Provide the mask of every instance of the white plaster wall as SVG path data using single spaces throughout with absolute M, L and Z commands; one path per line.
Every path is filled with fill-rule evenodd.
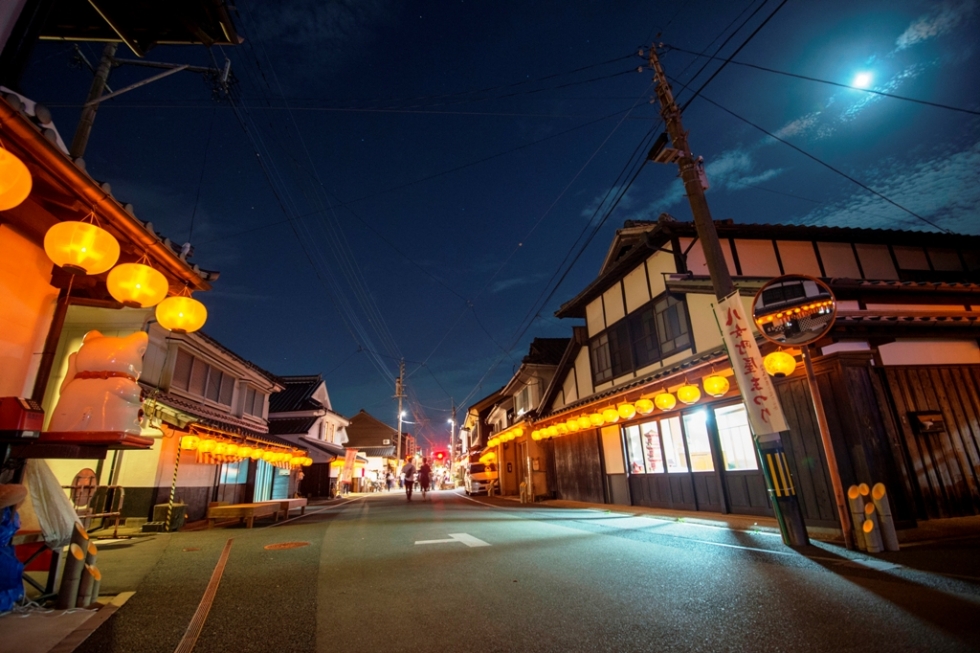
M 694 275 L 705 276 L 709 275 L 704 253 L 699 239 L 691 248 L 687 255 L 687 266 L 689 271 Z M 734 277 L 737 273 L 734 265 L 734 261 L 731 251 L 730 242 L 726 239 L 721 239 L 721 246 L 730 274 Z M 692 242 L 692 238 L 680 238 L 681 251 L 686 251 Z M 651 275 L 651 285 L 654 279 Z M 655 296 L 658 292 L 654 290 Z
M 862 278 L 850 243 L 835 243 L 819 242 L 818 247 L 827 277 L 858 279 Z
M 589 353 L 587 346 L 583 346 L 580 350 L 575 361 L 575 368 L 577 383 L 577 397 L 582 398 L 590 396 L 594 391 L 592 380 Z
M 780 275 L 780 271 L 772 241 L 768 240 L 746 239 L 735 239 L 735 246 L 739 259 L 742 275 L 760 277 L 775 277 Z
M 43 347 L 50 325 L 58 293 L 49 283 L 52 265 L 42 248 L 36 246 L 8 225 L 0 225 L 0 396 L 31 396 Z
M 703 294 L 688 294 L 686 297 L 688 309 L 690 313 L 693 335 L 693 340 L 696 350 L 700 352 L 709 350 L 722 344 L 722 339 L 714 315 L 712 306 L 715 302 L 713 295 Z
M 626 309 L 628 313 L 631 313 L 651 300 L 647 279 L 645 266 L 641 265 L 629 273 L 623 280 L 626 298 Z
M 812 242 L 804 241 L 776 241 L 785 274 L 802 274 L 817 277 L 822 276 Z
M 625 317 L 625 309 L 623 299 L 623 288 L 618 282 L 603 293 L 603 302 L 605 309 L 605 318 L 607 327 L 612 325 Z
M 980 364 L 980 348 L 976 340 L 899 340 L 895 342 L 886 344 L 878 347 L 883 364 L 887 366 L 898 365 L 957 365 Z
M 856 244 L 855 248 L 858 254 L 865 279 L 897 280 L 898 276 L 887 245 L 865 244 Z
M 612 425 L 602 427 L 600 432 L 603 449 L 605 465 L 605 472 L 608 474 L 620 474 L 625 473 L 625 468 L 622 445 L 619 426 Z
M 562 388 L 562 405 L 566 405 L 575 401 L 578 399 L 575 374 L 575 370 L 569 370 L 564 380 Z
M 676 273 L 676 266 L 672 255 L 665 252 L 656 252 L 650 257 L 646 261 L 647 270 L 652 296 L 656 297 L 665 292 L 666 288 L 664 277 L 664 273 Z
M 593 337 L 605 329 L 605 321 L 604 317 L 601 296 L 586 305 L 586 322 L 589 338 Z

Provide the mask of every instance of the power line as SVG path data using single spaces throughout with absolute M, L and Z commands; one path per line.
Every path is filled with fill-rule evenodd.
M 751 63 L 729 60 L 729 63 L 788 77 L 825 84 L 890 98 L 973 115 L 980 115 L 980 111 L 899 95 L 867 88 L 863 88 L 838 82 L 779 70 Z M 701 54 L 668 44 L 666 47 L 672 50 L 700 57 L 705 57 L 716 60 L 723 60 L 719 57 Z
M 783 0 L 756 28 L 742 43 L 725 61 L 720 67 L 716 69 L 708 79 L 695 91 L 693 96 L 687 100 L 680 110 L 682 114 L 691 103 L 699 96 L 701 92 L 728 64 L 734 56 L 740 52 L 783 7 L 789 0 Z

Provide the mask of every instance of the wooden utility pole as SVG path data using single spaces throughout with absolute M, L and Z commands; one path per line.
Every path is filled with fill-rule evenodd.
M 70 154 L 72 158 L 81 158 L 84 154 L 100 103 L 93 102 L 101 97 L 106 86 L 109 74 L 112 68 L 113 60 L 118 44 L 114 43 L 107 43 L 105 47 L 88 95 L 86 103 L 83 107 L 81 117 L 70 147 Z
M 649 64 L 655 75 L 657 96 L 672 148 L 666 148 L 666 143 L 661 140 L 649 156 L 653 161 L 664 163 L 677 162 L 690 205 L 697 234 L 701 243 L 717 301 L 725 300 L 736 291 L 728 269 L 704 192 L 703 171 L 693 157 L 681 119 L 681 112 L 676 103 L 654 44 L 649 51 Z M 789 496 L 785 490 L 776 488 L 770 473 L 763 464 L 763 472 L 774 511 L 778 520 L 784 544 L 801 547 L 809 542 L 795 490 Z M 755 433 L 755 443 L 762 461 L 767 460 L 767 455 L 784 456 L 780 433 L 769 434 Z M 751 401 L 746 389 L 739 386 L 744 401 Z
M 395 388 L 396 392 L 395 396 L 398 400 L 398 431 L 396 441 L 396 454 L 397 464 L 401 464 L 402 419 L 403 415 L 404 379 L 404 372 L 405 368 L 404 359 L 400 360 L 399 376 L 396 380 L 396 384 Z M 396 468 L 396 475 L 398 471 Z
M 454 399 L 451 397 L 451 420 L 450 418 L 451 430 L 450 452 L 449 469 L 451 475 L 454 467 L 455 451 L 455 436 L 456 430 L 455 411 L 456 413 Z

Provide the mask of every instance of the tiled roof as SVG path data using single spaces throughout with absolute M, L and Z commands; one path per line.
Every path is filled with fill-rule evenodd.
M 291 435 L 298 434 L 303 435 L 308 434 L 310 430 L 320 418 L 316 417 L 306 417 L 302 418 L 294 418 L 280 419 L 270 418 L 269 423 L 269 433 L 275 435 Z
M 393 445 L 397 434 L 397 430 L 385 424 L 362 409 L 359 413 L 350 419 L 350 424 L 345 428 L 349 439 L 347 445 L 351 448 L 377 447 L 386 446 L 382 440 L 389 440 Z
M 530 345 L 528 354 L 523 357 L 522 362 L 526 364 L 557 365 L 561 360 L 568 346 L 570 338 L 534 338 Z
M 199 337 L 208 343 L 214 346 L 235 359 L 244 365 L 264 376 L 272 383 L 278 384 L 279 380 L 277 376 L 255 364 L 245 359 L 213 338 L 202 331 L 197 331 L 192 335 Z
M 358 453 L 366 456 L 379 457 L 391 457 L 395 456 L 396 450 L 395 445 L 388 446 L 373 446 L 375 447 L 367 446 L 357 447 Z
M 278 377 L 280 384 L 284 386 L 283 390 L 270 396 L 269 412 L 274 413 L 289 412 L 305 410 L 315 410 L 323 407 L 312 396 L 322 382 L 322 375 L 305 375 L 299 376 Z

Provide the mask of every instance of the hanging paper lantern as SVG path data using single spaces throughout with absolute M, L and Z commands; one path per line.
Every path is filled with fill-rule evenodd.
M 249 458 L 253 449 L 249 446 L 243 445 L 238 447 L 237 455 L 243 458 Z
M 578 418 L 578 424 L 581 429 L 588 429 L 593 425 L 588 415 L 583 415 Z
M 706 393 L 710 396 L 715 397 L 720 397 L 724 395 L 729 391 L 730 387 L 728 379 L 722 376 L 716 375 L 712 375 L 702 379 L 702 384 Z
M 602 426 L 605 420 L 602 414 L 595 412 L 591 414 L 590 413 L 589 417 L 591 425 L 597 427 Z
M 175 333 L 189 333 L 199 330 L 207 320 L 207 310 L 203 304 L 189 296 L 173 296 L 165 299 L 157 305 L 155 313 L 158 323 L 165 328 Z
M 556 426 L 557 431 L 560 436 L 567 435 L 569 431 L 565 423 L 558 423 Z
M 559 431 L 555 425 L 552 425 L 547 428 L 547 433 L 549 437 L 555 437 L 559 435 Z
M 604 422 L 611 424 L 618 422 L 620 418 L 620 416 L 616 409 L 608 408 L 602 411 L 602 415 Z
M 253 448 L 249 455 L 252 460 L 258 460 L 263 458 L 265 452 L 261 448 L 255 447 L 257 448 Z
M 518 438 L 524 435 L 524 429 L 521 427 L 517 427 L 513 432 L 515 438 Z
M 794 357 L 787 353 L 782 351 L 775 351 L 765 356 L 764 361 L 764 366 L 767 372 L 772 376 L 777 378 L 781 378 L 792 374 L 796 367 L 796 361 Z
M 309 457 L 304 457 L 303 461 L 300 465 L 307 467 L 312 465 L 313 463 L 313 459 Z
M 226 446 L 226 452 L 225 450 L 226 455 L 233 456 L 237 456 L 241 455 L 239 452 L 239 445 L 232 443 Z
M 44 248 L 47 255 L 55 264 L 72 273 L 89 275 L 100 274 L 112 268 L 119 258 L 120 250 L 118 241 L 107 231 L 92 223 L 76 221 L 66 221 L 54 225 L 47 232 L 44 239 Z
M 569 418 L 565 423 L 567 428 L 570 432 L 578 432 L 580 429 L 580 427 L 577 419 L 573 418 Z
M 655 407 L 653 401 L 647 398 L 641 398 L 635 403 L 635 407 L 636 411 L 642 415 L 647 415 L 653 412 Z
M 625 420 L 628 420 L 632 418 L 636 415 L 637 411 L 634 405 L 629 403 L 624 403 L 617 406 L 617 411 L 620 417 Z
M 653 401 L 657 408 L 664 410 L 672 410 L 676 405 L 676 398 L 672 394 L 664 392 L 655 396 Z
M 166 296 L 169 289 L 169 283 L 163 274 L 149 266 L 141 263 L 126 263 L 115 266 L 109 273 L 107 279 L 107 287 L 111 296 L 124 305 L 132 307 L 147 308 L 159 304 Z
M 5 211 L 14 208 L 23 202 L 29 196 L 32 186 L 32 177 L 26 165 L 17 157 L 7 150 L 0 147 L 0 211 Z
M 193 435 L 188 435 L 182 437 L 180 441 L 180 448 L 184 450 L 188 450 L 192 451 L 197 449 L 201 441 L 200 437 Z
M 541 440 L 540 431 L 538 430 L 532 430 L 531 436 L 532 440 L 537 441 Z
M 214 448 L 212 453 L 216 456 L 223 455 L 228 455 L 227 449 L 227 445 L 224 443 L 218 443 Z
M 686 404 L 693 404 L 700 400 L 701 396 L 701 391 L 697 386 L 688 384 L 681 387 L 677 390 L 677 399 Z
M 200 441 L 197 450 L 202 453 L 209 453 L 213 452 L 217 444 L 214 440 L 204 439 Z
M 274 462 L 276 456 L 275 452 L 269 451 L 263 451 L 261 457 L 262 460 L 268 463 Z

